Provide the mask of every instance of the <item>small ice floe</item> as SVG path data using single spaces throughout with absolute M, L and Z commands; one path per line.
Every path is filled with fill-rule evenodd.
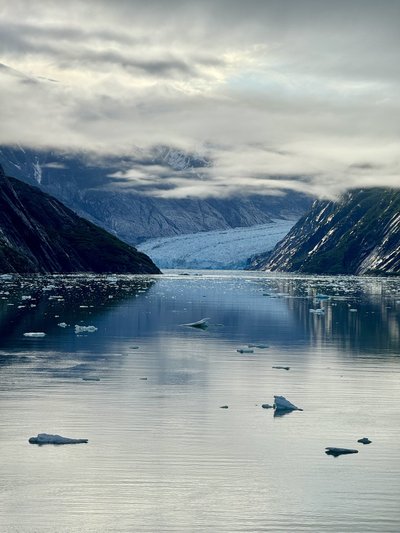
M 245 354 L 250 354 L 254 353 L 254 350 L 250 348 L 242 347 L 244 348 L 239 348 L 236 350 L 238 353 Z
M 69 438 L 58 435 L 46 434 L 47 433 L 42 433 L 34 437 L 29 438 L 29 443 L 34 444 L 42 445 L 47 444 L 61 445 L 66 444 L 72 444 L 87 443 L 89 439 L 81 439 Z
M 200 329 L 204 329 L 208 328 L 210 318 L 204 318 L 192 323 L 181 324 L 184 326 L 186 326 Z
M 338 455 L 353 454 L 358 453 L 358 450 L 354 449 L 343 448 L 331 447 L 326 447 L 325 452 L 327 455 L 331 455 L 335 457 L 340 456 Z
M 84 332 L 93 332 L 97 331 L 98 327 L 97 329 L 96 327 L 91 325 L 89 326 L 85 326 L 75 325 L 75 333 L 78 334 Z
M 311 308 L 310 307 L 309 312 L 314 314 L 317 315 L 323 315 L 325 314 L 325 310 L 321 308 L 315 309 Z
M 269 348 L 269 346 L 265 344 L 248 344 L 247 346 L 250 348 L 264 349 Z
M 66 328 L 67 327 L 67 323 L 63 322 L 59 323 L 58 322 L 58 326 L 62 328 Z
M 49 285 L 44 287 L 43 287 L 42 291 L 50 291 L 55 289 L 57 287 L 54 285 Z
M 0 280 L 7 281 L 14 279 L 12 278 L 14 277 L 10 274 L 1 274 L 0 276 Z
M 359 443 L 366 444 L 370 444 L 372 442 L 369 438 L 365 437 L 363 438 L 359 438 L 357 442 Z
M 38 338 L 46 336 L 46 333 L 42 332 L 28 332 L 24 333 L 24 335 L 25 337 Z
M 349 311 L 350 312 L 354 313 L 358 312 L 358 310 L 354 308 L 350 308 Z
M 267 404 L 263 404 L 260 406 L 264 409 L 269 409 L 273 408 L 273 405 L 269 404 L 265 403 Z
M 227 409 L 230 407 L 228 405 L 224 405 L 219 407 L 222 409 Z
M 290 370 L 290 367 L 286 366 L 282 366 L 276 365 L 277 366 L 272 366 L 272 368 L 277 369 Z
M 297 410 L 301 411 L 304 409 L 299 408 L 282 396 L 276 396 L 275 394 L 274 398 L 275 402 L 274 404 L 276 412 L 277 411 L 290 411 Z

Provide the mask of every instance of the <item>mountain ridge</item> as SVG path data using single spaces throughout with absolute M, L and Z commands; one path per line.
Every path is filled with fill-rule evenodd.
M 165 147 L 160 147 L 146 157 L 140 154 L 124 156 L 98 156 L 83 153 L 68 153 L 50 149 L 46 151 L 13 146 L 0 146 L 0 158 L 6 170 L 16 177 L 37 186 L 57 198 L 80 215 L 109 231 L 130 244 L 134 245 L 153 238 L 174 236 L 205 231 L 222 230 L 270 223 L 272 219 L 299 218 L 311 204 L 311 199 L 299 193 L 281 191 L 281 195 L 261 196 L 247 196 L 244 191 L 241 196 L 225 198 L 166 198 L 145 194 L 145 190 L 132 190 L 128 180 L 122 180 L 111 176 L 125 172 L 136 165 L 156 165 L 164 171 L 178 172 L 183 176 L 202 180 L 202 168 L 210 166 L 210 162 L 194 154 L 190 155 Z
M 371 274 L 400 275 L 400 190 L 372 188 L 348 191 L 336 202 L 325 200 L 316 200 L 310 211 L 304 215 L 270 254 L 253 259 L 249 269 L 275 271 L 290 271 L 317 274 Z
M 37 188 L 6 175 L 0 164 L 0 273 L 31 273 L 86 272 L 142 273 L 155 274 L 160 272 L 149 257 L 86 220 L 80 217 L 56 199 Z

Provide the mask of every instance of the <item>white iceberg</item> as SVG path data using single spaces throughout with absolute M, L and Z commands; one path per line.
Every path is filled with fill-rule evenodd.
M 274 398 L 274 402 L 275 410 L 279 411 L 280 410 L 285 411 L 289 411 L 298 410 L 302 411 L 303 409 L 299 408 L 282 396 L 276 396 L 275 394 Z
M 85 326 L 75 325 L 75 333 L 78 334 L 84 332 L 93 332 L 97 331 L 98 327 L 97 329 L 96 327 L 91 325 L 89 326 Z
M 67 323 L 63 322 L 59 323 L 58 322 L 58 326 L 62 328 L 66 328 L 67 327 Z
M 205 329 L 209 326 L 209 322 L 210 318 L 204 318 L 200 320 L 192 323 L 189 323 L 184 324 L 182 325 L 192 327 L 194 328 Z
M 23 336 L 28 337 L 42 337 L 46 336 L 46 333 L 42 332 L 27 332 L 23 334 L 25 335 Z
M 57 445 L 68 444 L 72 444 L 87 443 L 89 439 L 81 439 L 69 438 L 58 435 L 46 434 L 47 433 L 42 433 L 37 435 L 37 437 L 33 437 L 29 438 L 29 443 L 41 445 L 46 444 L 53 444 Z

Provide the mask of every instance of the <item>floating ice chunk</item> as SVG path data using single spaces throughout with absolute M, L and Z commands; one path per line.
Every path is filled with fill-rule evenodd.
M 249 349 L 250 348 L 254 348 L 263 349 L 269 348 L 269 346 L 265 344 L 248 344 Z
M 204 318 L 200 320 L 192 323 L 189 323 L 184 324 L 182 325 L 187 326 L 200 329 L 204 329 L 208 328 L 210 318 Z
M 236 351 L 243 354 L 250 354 L 254 353 L 254 350 L 250 348 L 238 348 Z
M 58 435 L 55 435 L 43 433 L 36 436 L 38 437 L 32 437 L 29 439 L 29 443 L 42 445 L 45 444 L 53 444 L 57 445 L 66 444 L 72 444 L 87 443 L 89 439 L 81 439 L 69 438 Z
M 1 274 L 0 276 L 0 280 L 7 281 L 14 279 L 12 278 L 14 277 L 10 274 Z
M 335 457 L 345 454 L 353 454 L 358 453 L 358 450 L 354 449 L 341 448 L 331 447 L 326 447 L 325 452 L 327 455 L 331 455 Z
M 350 312 L 354 313 L 358 311 L 358 310 L 354 308 L 350 308 L 349 311 Z
M 357 442 L 364 444 L 370 444 L 372 441 L 366 437 L 362 438 L 359 438 Z
M 46 333 L 42 332 L 27 332 L 23 334 L 25 335 L 23 336 L 28 337 L 42 337 L 46 336 Z
M 75 333 L 78 334 L 84 332 L 94 332 L 98 330 L 99 329 L 94 326 L 85 326 L 75 325 Z
M 301 409 L 296 406 L 286 399 L 285 397 L 281 396 L 276 396 L 275 394 L 274 398 L 275 402 L 275 408 L 278 412 L 279 410 L 286 411 L 298 410 L 302 411 L 304 409 Z
M 279 369 L 288 370 L 286 371 L 290 370 L 290 367 L 286 366 L 273 366 L 271 367 L 275 369 Z
M 325 314 L 325 310 L 320 308 L 319 309 L 315 309 L 311 308 L 310 307 L 309 312 L 317 315 L 323 315 Z
M 59 323 L 58 322 L 58 326 L 62 328 L 66 328 L 67 327 L 67 323 L 63 322 Z

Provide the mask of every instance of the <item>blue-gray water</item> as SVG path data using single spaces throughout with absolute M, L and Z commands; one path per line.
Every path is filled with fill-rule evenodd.
M 70 532 L 257 531 L 374 532 L 400 532 L 400 279 L 279 277 L 256 273 L 203 272 L 186 275 L 171 272 L 161 277 L 118 277 L 116 282 L 105 277 L 66 276 L 0 279 L 0 532 Z M 41 432 L 88 438 L 90 443 L 67 446 L 38 446 L 29 444 L 27 438 Z M 273 403 L 273 394 L 281 394 L 305 410 L 274 418 L 272 410 L 261 409 L 261 403 Z M 331 458 L 323 453 L 326 446 L 358 448 L 359 454 Z M 180 325 L 210 316 L 211 325 L 205 332 Z M 269 345 L 250 354 L 239 354 L 236 349 L 251 343 Z M 98 331 L 76 335 L 74 325 L 94 325 Z M 43 338 L 24 337 L 24 332 L 46 332 Z M 325 316 L 310 313 L 309 308 L 325 307 Z M 373 440 L 370 445 L 357 444 L 357 439 L 366 436 Z M 317 292 L 332 296 L 329 300 L 314 301 Z M 290 371 L 274 369 L 274 365 L 290 366 Z

